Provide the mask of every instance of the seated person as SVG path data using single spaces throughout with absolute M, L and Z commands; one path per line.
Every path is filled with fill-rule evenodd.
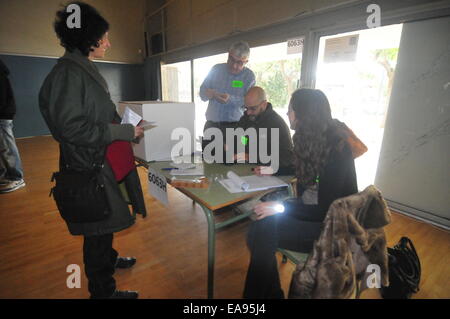
M 236 154 L 234 160 L 248 162 L 267 166 L 272 165 L 273 170 L 268 168 L 267 172 L 274 173 L 278 175 L 290 175 L 294 173 L 293 158 L 293 147 L 289 129 L 286 123 L 280 115 L 274 111 L 271 103 L 267 102 L 265 91 L 260 87 L 255 86 L 250 89 L 245 96 L 244 102 L 246 111 L 235 127 L 241 128 L 245 131 L 251 128 L 256 129 L 256 138 L 250 134 L 242 136 L 236 143 L 240 143 L 244 144 L 245 152 Z M 272 129 L 277 129 L 279 137 L 276 141 L 276 145 L 272 146 Z M 266 151 L 261 152 L 268 158 L 270 155 L 270 162 L 263 161 L 260 152 L 263 143 Z M 256 157 L 252 156 L 252 143 L 256 143 L 255 153 Z
M 297 178 L 297 198 L 290 199 L 283 201 L 269 201 L 257 204 L 254 210 L 257 220 L 250 225 L 247 241 L 251 256 L 243 294 L 243 298 L 285 298 L 280 283 L 275 253 L 278 248 L 282 248 L 307 253 L 311 251 L 315 240 L 319 238 L 323 221 L 331 203 L 336 199 L 357 193 L 357 183 L 353 155 L 345 134 L 340 126 L 332 119 L 329 102 L 322 91 L 310 89 L 299 89 L 293 93 L 290 102 L 288 114 L 291 127 L 296 132 L 293 137 L 294 149 L 295 174 Z

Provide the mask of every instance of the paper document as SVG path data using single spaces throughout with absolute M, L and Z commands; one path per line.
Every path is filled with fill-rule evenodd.
M 145 120 L 141 120 L 138 125 L 140 127 L 144 129 L 150 129 L 156 127 L 157 127 L 156 122 L 153 121 L 151 122 Z
M 135 126 L 137 126 L 142 119 L 142 117 L 133 111 L 128 107 L 126 107 L 122 118 L 121 124 L 131 124 Z
M 269 189 L 272 188 L 285 187 L 289 186 L 285 182 L 276 177 L 272 176 L 259 176 L 255 175 L 245 176 L 239 176 L 230 170 L 227 174 L 228 179 L 226 179 L 219 181 L 221 185 L 225 187 L 230 193 L 251 192 Z

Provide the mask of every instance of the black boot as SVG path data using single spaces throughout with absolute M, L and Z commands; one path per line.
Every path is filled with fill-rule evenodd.
M 116 261 L 115 268 L 124 269 L 132 267 L 136 262 L 136 258 L 132 257 L 118 257 Z

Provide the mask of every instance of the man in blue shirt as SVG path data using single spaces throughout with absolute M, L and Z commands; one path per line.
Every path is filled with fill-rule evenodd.
M 233 44 L 230 48 L 227 63 L 216 64 L 211 70 L 202 84 L 200 88 L 200 96 L 203 101 L 209 101 L 208 107 L 206 113 L 206 122 L 204 127 L 204 131 L 211 127 L 219 128 L 225 136 L 225 129 L 234 127 L 243 114 L 244 97 L 248 90 L 255 85 L 255 76 L 253 72 L 245 66 L 248 61 L 250 49 L 246 42 L 241 41 Z M 211 141 L 205 140 L 203 144 L 203 148 Z

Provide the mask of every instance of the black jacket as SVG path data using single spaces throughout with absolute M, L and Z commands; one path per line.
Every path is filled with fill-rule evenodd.
M 12 120 L 16 112 L 16 106 L 14 97 L 11 85 L 8 77 L 10 72 L 4 63 L 0 59 L 0 119 L 7 119 Z
M 267 143 L 267 154 L 271 154 L 272 150 L 271 139 L 271 128 L 277 128 L 279 131 L 279 138 L 278 142 L 279 152 L 279 169 L 276 175 L 289 175 L 293 174 L 293 146 L 288 126 L 281 116 L 273 110 L 271 103 L 268 103 L 265 111 L 258 115 L 255 121 L 251 121 L 246 112 L 244 114 L 236 125 L 237 128 L 242 128 L 245 130 L 251 127 L 255 128 L 259 134 L 257 134 L 257 152 L 258 156 L 257 160 L 258 164 L 264 165 L 268 165 L 271 163 L 263 163 L 260 158 L 259 154 L 261 143 Z M 249 146 L 252 143 L 250 135 L 245 149 L 245 153 L 250 153 Z M 258 129 L 267 128 L 267 135 Z M 241 143 L 241 141 L 237 141 L 237 143 Z
M 318 205 L 308 205 L 303 202 L 302 197 L 305 189 L 297 183 L 297 198 L 288 199 L 284 203 L 286 214 L 290 214 L 302 220 L 322 223 L 326 215 L 331 204 L 334 200 L 354 194 L 358 192 L 356 174 L 353 156 L 349 145 L 346 141 L 342 150 L 333 149 L 325 166 L 323 174 L 319 175 L 318 192 Z
M 77 50 L 71 53 L 67 52 L 58 62 L 47 77 L 42 85 L 39 97 L 40 110 L 53 136 L 60 144 L 60 149 L 64 155 L 64 162 L 59 164 L 67 164 L 76 169 L 82 170 L 91 168 L 92 164 L 104 161 L 102 172 L 105 182 L 105 188 L 111 211 L 110 217 L 104 221 L 89 223 L 67 223 L 70 233 L 74 235 L 94 236 L 117 232 L 133 225 L 136 217 L 131 215 L 128 206 L 123 197 L 110 166 L 104 159 L 105 149 L 110 143 L 116 140 L 132 141 L 134 137 L 134 127 L 130 124 L 111 124 L 115 122 L 120 122 L 115 106 L 111 99 L 106 82 L 92 62 Z M 124 181 L 134 212 L 146 216 L 146 211 L 140 182 L 136 168 L 126 176 Z

